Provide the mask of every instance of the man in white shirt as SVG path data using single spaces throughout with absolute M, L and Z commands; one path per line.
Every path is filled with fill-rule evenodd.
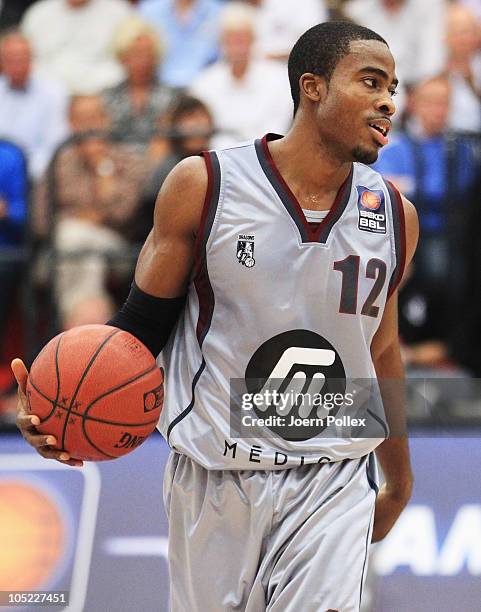
M 67 94 L 60 85 L 31 72 L 31 53 L 29 42 L 20 32 L 11 30 L 0 39 L 0 61 L 3 71 L 0 77 L 0 137 L 14 142 L 23 149 L 27 157 L 30 175 L 36 179 L 43 174 L 56 148 L 67 135 Z
M 258 48 L 263 56 L 272 59 L 278 59 L 286 61 L 291 49 L 301 34 L 314 25 L 328 20 L 329 16 L 325 0 L 304 0 L 300 3 L 296 0 L 255 0 L 259 8 L 258 23 Z
M 453 4 L 448 8 L 447 26 L 448 72 L 452 89 L 451 106 L 449 120 L 449 127 L 456 131 L 481 132 L 481 53 L 479 49 L 480 43 L 480 27 L 475 14 L 467 7 L 460 4 Z
M 213 141 L 213 147 L 225 147 L 240 141 L 251 139 L 269 131 L 284 133 L 289 127 L 292 117 L 292 104 L 288 94 L 289 90 L 287 67 L 277 61 L 257 59 L 254 54 L 257 9 L 241 3 L 232 2 L 224 9 L 221 20 L 221 43 L 223 59 L 204 70 L 192 84 L 191 93 L 202 100 L 210 109 L 218 132 Z
M 133 10 L 126 0 L 40 0 L 27 11 L 22 21 L 22 29 L 32 43 L 36 64 L 41 70 L 62 80 L 71 92 L 77 94 L 91 94 L 119 84 L 123 78 L 122 68 L 110 49 L 112 37 L 117 27 Z

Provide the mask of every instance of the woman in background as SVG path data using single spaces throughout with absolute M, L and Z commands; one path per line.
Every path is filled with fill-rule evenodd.
M 157 77 L 158 67 L 162 58 L 163 46 L 157 32 L 146 23 L 134 15 L 124 21 L 118 28 L 113 41 L 113 50 L 126 71 L 126 80 L 119 85 L 104 91 L 103 96 L 105 105 L 112 122 L 113 136 L 125 140 L 147 144 L 151 139 L 153 128 L 171 105 L 176 97 L 176 90 L 160 83 Z

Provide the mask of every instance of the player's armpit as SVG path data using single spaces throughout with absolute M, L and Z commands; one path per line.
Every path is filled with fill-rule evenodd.
M 194 261 L 195 238 L 199 227 L 208 186 L 208 175 L 205 162 L 201 157 L 189 157 L 178 164 L 171 172 L 161 188 L 156 204 L 154 216 L 154 225 L 140 253 L 135 272 L 135 280 L 139 288 L 146 293 L 156 297 L 171 298 L 183 295 L 186 291 Z

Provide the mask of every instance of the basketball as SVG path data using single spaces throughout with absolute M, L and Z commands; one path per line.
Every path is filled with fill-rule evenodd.
M 55 435 L 58 445 L 50 447 L 68 452 L 72 458 L 90 461 L 103 461 L 117 458 L 130 452 L 140 445 L 156 427 L 163 404 L 163 377 L 152 354 L 141 342 L 128 332 L 105 325 L 86 325 L 71 329 L 56 336 L 43 348 L 32 365 L 27 384 L 28 411 L 40 417 L 40 425 L 36 427 L 40 433 Z

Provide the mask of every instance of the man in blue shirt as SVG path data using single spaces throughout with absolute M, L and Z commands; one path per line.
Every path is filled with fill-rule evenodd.
M 442 76 L 421 83 L 414 89 L 411 102 L 412 113 L 408 121 L 407 129 L 399 134 L 381 153 L 375 169 L 394 182 L 415 205 L 418 212 L 422 239 L 415 260 L 416 274 L 429 284 L 441 285 L 446 282 L 449 271 L 454 272 L 454 267 L 462 263 L 459 257 L 459 241 L 463 241 L 463 233 L 468 214 L 469 196 L 478 171 L 475 155 L 470 142 L 462 136 L 457 136 L 446 131 L 450 105 L 450 82 Z
M 22 151 L 12 144 L 4 141 L 0 141 L 0 293 L 2 297 L 0 301 L 0 346 L 1 348 L 8 314 L 17 287 L 21 277 L 19 273 L 19 263 L 12 260 L 8 260 L 6 256 L 11 255 L 13 247 L 17 247 L 22 244 L 24 237 L 24 230 L 27 217 L 27 172 L 25 159 Z
M 466 350 L 466 314 L 469 309 L 470 274 L 469 259 L 467 248 L 473 201 L 471 193 L 480 169 L 471 142 L 465 137 L 451 133 L 447 129 L 450 106 L 450 83 L 443 77 L 437 77 L 418 84 L 411 96 L 411 111 L 406 128 L 380 154 L 375 169 L 396 184 L 415 205 L 419 216 L 420 230 L 419 246 L 414 260 L 413 283 L 422 292 L 425 302 L 438 305 L 443 319 L 442 332 L 430 339 L 444 343 L 447 348 L 447 357 L 463 363 Z M 432 329 L 435 321 L 430 320 L 425 323 Z
M 139 10 L 142 16 L 158 29 L 160 34 L 166 45 L 166 51 L 159 74 L 161 82 L 174 87 L 187 87 L 200 70 L 217 59 L 219 52 L 218 42 L 219 30 L 219 16 L 222 5 L 216 0 L 142 0 L 139 5 Z
M 29 173 L 36 180 L 43 175 L 56 148 L 68 136 L 66 123 L 67 103 L 67 95 L 61 86 L 32 70 L 32 54 L 30 43 L 24 35 L 18 31 L 12 30 L 0 37 L 0 62 L 2 66 L 2 73 L 0 77 L 0 136 L 15 142 L 23 148 L 28 159 Z

